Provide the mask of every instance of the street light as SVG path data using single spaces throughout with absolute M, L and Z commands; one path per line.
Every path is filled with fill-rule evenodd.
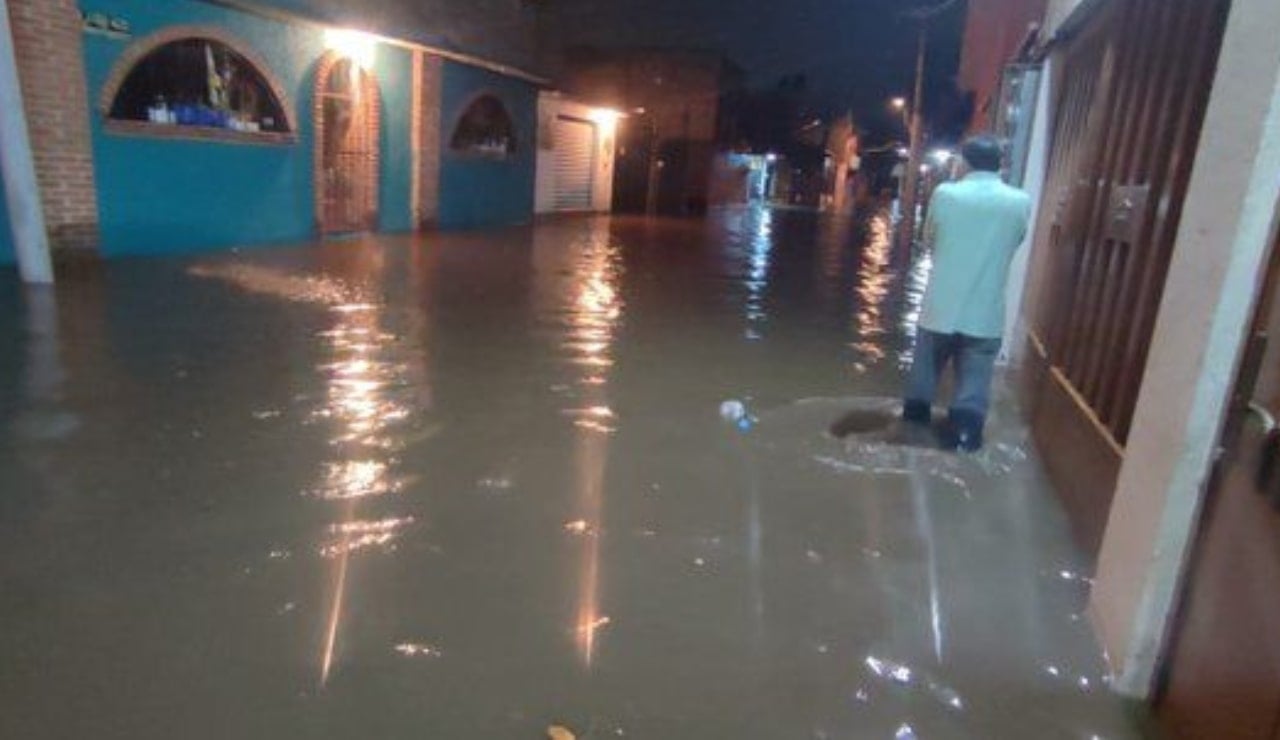
M 909 135 L 911 127 L 908 102 L 905 97 L 897 96 L 889 99 L 889 107 L 893 110 L 901 115 L 904 129 Z
M 364 32 L 347 29 L 326 29 L 324 33 L 324 41 L 327 49 L 351 61 L 354 66 L 364 70 L 372 69 L 376 60 L 377 46 L 377 38 Z

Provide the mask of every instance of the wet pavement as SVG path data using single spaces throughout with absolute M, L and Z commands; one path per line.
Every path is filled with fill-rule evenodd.
M 502 232 L 387 238 L 156 260 L 120 261 L 67 276 L 57 294 L 21 292 L 11 271 L 0 273 L 0 738 L 539 738 L 556 723 L 584 738 L 1136 738 L 1126 711 L 1105 687 L 1103 662 L 1082 612 L 1088 581 L 1009 399 L 1000 401 L 987 450 L 966 458 L 901 443 L 890 421 L 926 263 L 899 277 L 891 268 L 887 218 L 837 219 L 790 211 L 728 210 L 698 222 L 589 218 Z M 841 441 L 826 431 L 843 416 L 854 433 Z

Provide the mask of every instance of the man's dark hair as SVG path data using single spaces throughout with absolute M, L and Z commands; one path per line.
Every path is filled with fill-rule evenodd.
M 975 171 L 999 172 L 1001 168 L 1003 152 L 1003 146 L 1001 140 L 994 136 L 982 134 L 974 136 L 966 140 L 962 146 L 962 156 L 969 166 Z

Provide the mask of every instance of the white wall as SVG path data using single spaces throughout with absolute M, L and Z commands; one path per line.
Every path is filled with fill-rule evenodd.
M 594 188 L 592 200 L 592 211 L 607 212 L 611 210 L 616 142 L 616 124 L 608 118 L 600 116 L 599 109 L 553 92 L 544 92 L 539 95 L 537 168 L 535 198 L 535 212 L 539 214 L 553 213 L 555 180 L 554 173 L 555 150 L 546 147 L 554 145 L 552 133 L 557 116 L 565 116 L 593 122 L 597 131 L 596 171 L 593 178 Z
M 55 281 L 38 185 L 20 87 L 6 0 L 0 0 L 0 175 L 3 179 L 0 197 L 5 197 L 15 253 L 22 278 L 25 282 L 45 284 Z
M 1052 35 L 1057 29 L 1085 0 L 1049 0 L 1044 27 L 1048 36 Z M 1100 0 L 1104 2 L 1110 0 Z
M 1148 695 L 1165 646 L 1167 630 L 1183 579 L 1188 547 L 1196 532 L 1200 506 L 1243 344 L 1263 274 L 1280 190 L 1280 23 L 1280 4 L 1273 0 L 1234 0 L 1132 427 L 1100 555 L 1090 606 L 1095 625 L 1114 663 L 1117 690 L 1140 698 Z
M 1005 340 L 1001 353 L 1000 362 L 1017 364 L 1027 344 L 1023 339 L 1022 302 L 1028 276 L 1029 257 L 1033 248 L 1040 209 L 1034 206 L 1026 237 L 1011 265 L 1009 281 L 1006 290 L 1006 314 L 1004 334 Z M 1051 137 L 1052 60 L 1046 60 L 1040 78 L 1030 140 L 1028 146 L 1028 156 L 1023 187 L 1031 197 L 1033 203 L 1038 204 L 1042 196 Z

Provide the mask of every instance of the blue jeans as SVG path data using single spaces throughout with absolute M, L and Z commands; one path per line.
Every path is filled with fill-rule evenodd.
M 982 432 L 989 406 L 994 367 L 1002 343 L 999 338 L 981 338 L 958 334 L 940 334 L 920 328 L 917 338 L 913 363 L 908 379 L 904 401 L 904 419 L 928 424 L 941 375 L 949 362 L 954 366 L 955 390 L 949 414 L 950 427 L 958 439 L 958 446 L 975 448 L 981 446 Z

